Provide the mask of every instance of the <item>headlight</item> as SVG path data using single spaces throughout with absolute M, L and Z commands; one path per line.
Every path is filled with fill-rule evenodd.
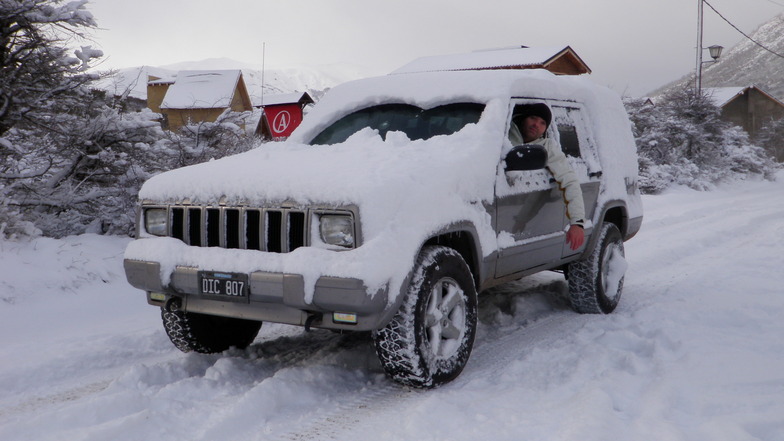
M 150 234 L 157 236 L 166 236 L 168 231 L 167 227 L 168 221 L 168 211 L 164 208 L 149 208 L 144 211 L 145 230 Z
M 335 245 L 350 248 L 354 247 L 355 243 L 354 238 L 354 228 L 353 221 L 351 216 L 343 215 L 324 214 L 319 217 L 319 225 L 320 235 L 323 242 L 329 245 Z

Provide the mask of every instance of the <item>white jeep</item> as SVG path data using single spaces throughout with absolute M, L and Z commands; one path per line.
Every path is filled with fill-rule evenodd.
M 251 344 L 264 321 L 338 330 L 372 331 L 377 353 L 386 372 L 397 381 L 418 387 L 432 387 L 458 377 L 470 356 L 477 324 L 477 292 L 543 270 L 565 270 L 573 308 L 580 313 L 609 313 L 615 309 L 621 294 L 625 266 L 623 242 L 636 234 L 642 222 L 635 146 L 627 116 L 618 95 L 583 78 L 558 76 L 539 70 L 498 70 L 398 74 L 346 83 L 329 91 L 287 142 L 264 144 L 249 152 L 155 176 L 142 187 L 138 238 L 126 248 L 125 267 L 129 283 L 147 292 L 147 302 L 162 309 L 163 327 L 180 350 L 210 353 Z M 544 166 L 541 148 L 514 146 L 507 137 L 516 107 L 532 103 L 546 103 L 554 115 L 547 134 L 559 141 L 581 183 L 586 211 L 584 246 L 574 251 L 565 244 L 566 213 L 562 195 Z

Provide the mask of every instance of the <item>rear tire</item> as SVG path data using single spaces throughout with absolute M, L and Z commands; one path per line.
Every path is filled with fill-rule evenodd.
M 161 311 L 164 328 L 172 343 L 179 349 L 184 352 L 194 351 L 200 353 L 220 353 L 232 347 L 243 349 L 252 343 L 260 329 L 262 322 L 233 318 L 207 315 L 182 311 L 180 310 L 170 311 L 162 307 Z
M 604 223 L 601 228 L 599 239 L 594 249 L 588 257 L 570 264 L 568 268 L 569 290 L 571 305 L 574 310 L 580 313 L 607 314 L 612 312 L 618 305 L 622 292 L 625 271 L 627 266 L 624 254 L 624 248 L 622 236 L 617 226 L 611 223 Z
M 373 334 L 377 354 L 387 374 L 397 382 L 415 387 L 430 388 L 449 382 L 458 376 L 465 366 L 472 350 L 477 320 L 477 296 L 471 272 L 461 255 L 451 248 L 439 246 L 427 246 L 421 251 L 416 263 L 411 282 L 399 311 L 387 326 Z

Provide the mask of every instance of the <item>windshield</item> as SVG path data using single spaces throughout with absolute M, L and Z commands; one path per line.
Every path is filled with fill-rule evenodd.
M 467 125 L 473 123 L 477 123 L 485 106 L 477 103 L 454 103 L 425 110 L 412 105 L 402 104 L 390 104 L 374 106 L 357 111 L 340 119 L 324 130 L 311 141 L 310 145 L 329 145 L 343 142 L 355 133 L 365 128 L 369 128 L 377 130 L 382 138 L 386 140 L 386 134 L 391 131 L 397 131 L 405 133 L 412 140 L 424 140 L 439 135 L 450 135 L 457 132 Z

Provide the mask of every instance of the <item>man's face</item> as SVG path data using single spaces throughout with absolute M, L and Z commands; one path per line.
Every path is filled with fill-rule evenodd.
M 543 136 L 547 128 L 546 122 L 542 117 L 532 115 L 525 118 L 522 123 L 522 134 L 525 142 L 527 143 L 535 140 Z

